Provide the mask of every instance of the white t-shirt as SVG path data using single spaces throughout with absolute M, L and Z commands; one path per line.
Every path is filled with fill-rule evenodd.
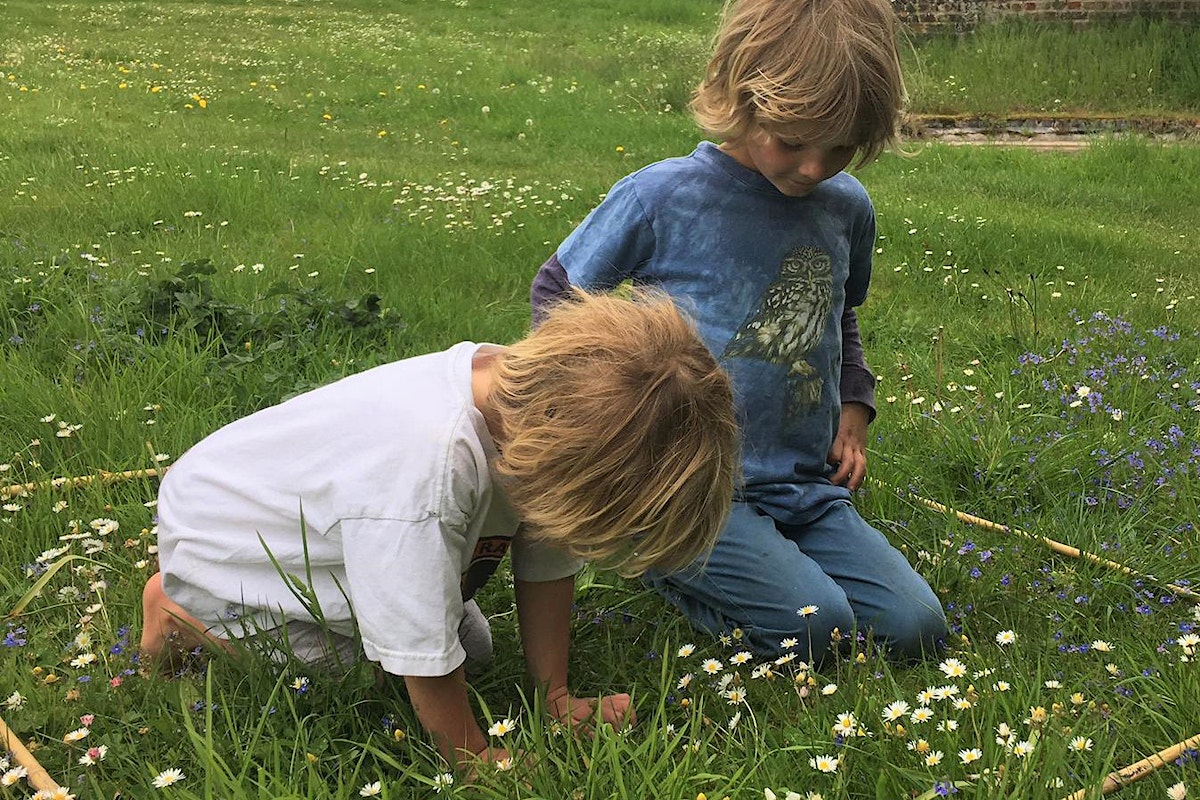
M 232 423 L 193 446 L 168 472 L 159 491 L 159 551 L 165 594 L 220 634 L 238 636 L 313 617 L 279 574 L 294 576 L 316 595 L 323 619 L 332 631 L 350 636 L 356 619 L 366 656 L 394 675 L 437 676 L 449 673 L 466 659 L 457 634 L 464 596 L 471 596 L 512 544 L 514 575 L 521 580 L 548 581 L 574 574 L 581 562 L 518 534 L 518 521 L 488 469 L 496 448 L 471 394 L 472 358 L 480 346 L 466 341 L 444 351 L 391 363 L 348 377 Z

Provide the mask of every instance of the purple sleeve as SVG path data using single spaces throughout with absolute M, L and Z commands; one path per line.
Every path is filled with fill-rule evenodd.
M 874 420 L 876 414 L 875 399 L 875 377 L 866 363 L 859 330 L 856 311 L 852 308 L 846 307 L 841 317 L 842 337 L 842 366 L 840 383 L 841 403 L 855 402 L 864 404 L 870 410 L 870 420 Z
M 544 320 L 550 308 L 554 303 L 568 295 L 571 289 L 571 284 L 566 272 L 555 252 L 541 267 L 534 278 L 531 289 L 532 320 L 535 327 Z

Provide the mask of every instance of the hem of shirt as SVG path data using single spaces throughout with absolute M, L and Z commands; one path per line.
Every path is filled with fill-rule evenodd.
M 378 662 L 383 670 L 391 674 L 399 676 L 430 677 L 441 677 L 451 674 L 466 661 L 466 652 L 458 642 L 445 652 L 436 654 L 400 652 L 381 648 L 364 639 L 362 643 L 365 654 L 369 660 Z

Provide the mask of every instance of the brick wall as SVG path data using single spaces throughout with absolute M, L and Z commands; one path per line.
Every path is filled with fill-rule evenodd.
M 966 31 L 983 24 L 1015 16 L 1043 20 L 1071 21 L 1078 25 L 1086 25 L 1089 21 L 1125 16 L 1140 15 L 1174 19 L 1193 24 L 1200 24 L 1200 0 L 893 0 L 894 7 L 909 30 L 917 33 L 948 29 Z

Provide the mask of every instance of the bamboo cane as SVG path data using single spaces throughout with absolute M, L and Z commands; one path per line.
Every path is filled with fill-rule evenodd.
M 30 786 L 39 791 L 53 791 L 60 788 L 32 754 L 0 718 L 0 741 L 5 749 L 12 753 L 17 764 L 24 767 L 27 771 L 26 779 Z
M 1106 776 L 1101 787 L 1101 795 L 1109 795 L 1142 778 L 1180 757 L 1188 750 L 1200 747 L 1200 733 L 1186 740 L 1170 746 L 1150 756 Z M 1081 789 L 1062 800 L 1082 800 L 1088 795 L 1089 789 Z
M 962 522 L 987 529 L 1011 534 L 1034 541 L 1039 541 L 1053 551 L 1070 557 L 1089 561 L 1117 571 L 1127 576 L 1145 579 L 1160 583 L 1153 577 L 1137 571 L 1123 564 L 1074 547 L 1044 536 L 1034 534 L 1015 527 L 999 524 L 977 516 L 958 511 L 936 501 L 911 493 L 906 495 L 918 503 L 939 512 L 953 515 Z M 1170 583 L 1160 585 L 1172 593 L 1196 602 L 1200 602 L 1200 594 L 1186 587 Z M 882 488 L 891 488 L 876 479 L 869 479 L 870 482 Z
M 51 489 L 68 489 L 81 487 L 94 483 L 108 484 L 143 478 L 161 477 L 168 467 L 160 467 L 118 472 L 101 471 L 95 474 L 72 477 L 61 477 L 48 480 L 0 487 L 0 499 L 7 499 L 28 494 L 37 491 Z

